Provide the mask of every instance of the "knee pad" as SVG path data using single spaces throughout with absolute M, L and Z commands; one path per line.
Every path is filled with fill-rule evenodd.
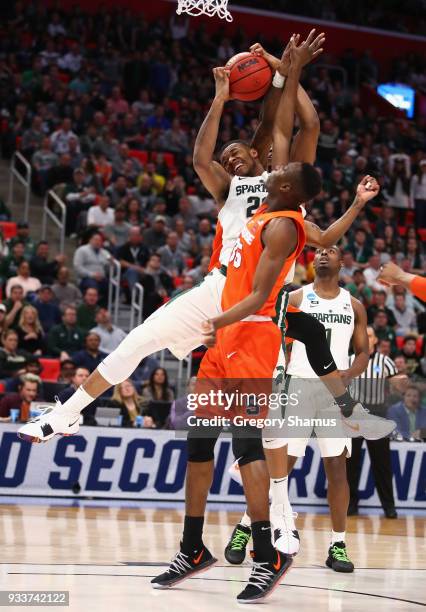
M 206 462 L 210 461 L 214 459 L 214 449 L 217 439 L 218 438 L 205 438 L 192 436 L 188 435 L 187 442 L 187 446 L 188 462 Z
M 267 438 L 262 438 L 262 440 L 263 448 L 268 449 L 273 449 L 282 448 L 288 445 L 288 440 L 285 438 L 275 438 L 271 439 Z
M 240 467 L 259 460 L 265 460 L 262 444 L 261 434 L 261 430 L 253 431 L 253 437 L 237 437 L 238 432 L 233 431 L 232 443 L 232 447 L 234 455 Z

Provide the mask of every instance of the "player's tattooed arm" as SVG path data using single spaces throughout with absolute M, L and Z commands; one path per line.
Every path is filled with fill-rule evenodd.
M 367 331 L 367 316 L 365 308 L 361 302 L 355 298 L 351 297 L 351 302 L 355 317 L 354 325 L 354 329 L 352 337 L 352 346 L 355 356 L 354 360 L 350 368 L 346 370 L 341 370 L 339 373 L 345 385 L 348 386 L 352 380 L 363 373 L 368 366 L 369 358 L 369 347 Z
M 228 193 L 230 182 L 230 176 L 220 164 L 214 160 L 214 151 L 216 146 L 221 118 L 224 106 L 229 97 L 229 71 L 222 67 L 213 69 L 216 88 L 216 94 L 210 109 L 205 119 L 198 132 L 194 147 L 193 160 L 194 169 L 205 187 L 211 194 L 219 205 L 222 205 L 226 199 Z
M 342 216 L 325 230 L 321 230 L 317 225 L 309 221 L 305 221 L 306 242 L 310 246 L 328 248 L 338 243 L 350 228 L 367 202 L 376 196 L 379 192 L 380 188 L 378 182 L 374 177 L 367 175 L 360 182 L 358 186 L 355 198 L 352 204 Z
M 292 220 L 284 218 L 280 218 L 271 220 L 264 230 L 262 236 L 264 247 L 255 271 L 252 293 L 218 317 L 210 320 L 203 327 L 204 341 L 207 346 L 213 346 L 215 342 L 215 331 L 239 321 L 257 312 L 267 300 L 286 260 L 297 247 L 297 228 Z M 282 244 L 286 245 L 284 249 Z

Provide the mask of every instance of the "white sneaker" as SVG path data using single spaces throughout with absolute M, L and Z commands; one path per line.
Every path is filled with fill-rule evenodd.
M 72 415 L 64 411 L 61 402 L 57 401 L 54 408 L 49 407 L 41 414 L 20 427 L 18 431 L 18 437 L 26 441 L 34 443 L 47 442 L 56 435 L 62 435 L 67 436 L 76 434 L 79 430 L 80 413 Z
M 282 553 L 295 556 L 299 552 L 300 546 L 300 538 L 294 520 L 298 517 L 297 513 L 284 514 L 283 506 L 273 506 L 271 509 L 271 513 L 270 517 L 272 526 L 273 538 L 273 544 Z
M 357 403 L 354 408 L 351 417 L 342 417 L 343 424 L 348 437 L 362 437 L 368 440 L 377 440 L 388 436 L 396 427 L 396 423 L 392 420 L 373 415 L 359 403 Z

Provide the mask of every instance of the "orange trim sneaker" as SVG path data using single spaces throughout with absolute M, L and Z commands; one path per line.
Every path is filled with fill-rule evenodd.
M 191 555 L 186 554 L 181 551 L 177 553 L 171 562 L 168 569 L 163 573 L 151 580 L 152 587 L 156 589 L 163 589 L 170 588 L 184 580 L 204 571 L 205 571 L 216 563 L 217 559 L 213 557 L 206 547 L 203 546 L 201 549 L 193 551 Z
M 247 585 L 243 591 L 237 596 L 238 603 L 256 603 L 271 594 L 273 590 L 277 587 L 289 569 L 293 561 L 292 557 L 274 549 L 274 558 L 269 561 L 263 562 L 257 562 L 254 554 L 253 560 L 253 568 Z
M 377 440 L 388 436 L 396 427 L 396 423 L 392 420 L 376 416 L 371 413 L 358 402 L 353 409 L 352 415 L 348 417 L 342 417 L 344 428 L 347 436 L 352 438 L 357 437 L 362 437 L 368 440 Z
M 29 442 L 36 443 L 47 442 L 56 435 L 70 436 L 79 432 L 80 412 L 72 414 L 64 410 L 61 403 L 58 399 L 54 408 L 50 407 L 46 408 L 42 413 L 19 428 L 18 433 L 18 437 Z

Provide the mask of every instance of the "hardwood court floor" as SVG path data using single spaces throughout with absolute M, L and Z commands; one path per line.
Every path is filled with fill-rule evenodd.
M 171 612 L 241 610 L 235 599 L 249 573 L 249 564 L 238 567 L 228 565 L 223 559 L 223 548 L 239 513 L 225 510 L 208 512 L 204 541 L 220 561 L 217 566 L 169 591 L 152 590 L 149 583 L 151 578 L 162 571 L 176 551 L 181 531 L 182 511 L 173 508 L 79 507 L 16 504 L 0 505 L 0 590 L 70 590 L 70 610 L 79 612 L 116 611 Z M 354 612 L 376 612 L 379 606 L 386 612 L 419 610 L 426 605 L 426 573 L 425 518 L 408 516 L 391 521 L 375 515 L 348 519 L 348 549 L 357 569 L 354 574 L 336 574 L 324 566 L 329 541 L 329 523 L 327 514 L 300 514 L 297 524 L 301 534 L 301 550 L 283 583 L 267 601 L 265 610 L 277 611 Z

